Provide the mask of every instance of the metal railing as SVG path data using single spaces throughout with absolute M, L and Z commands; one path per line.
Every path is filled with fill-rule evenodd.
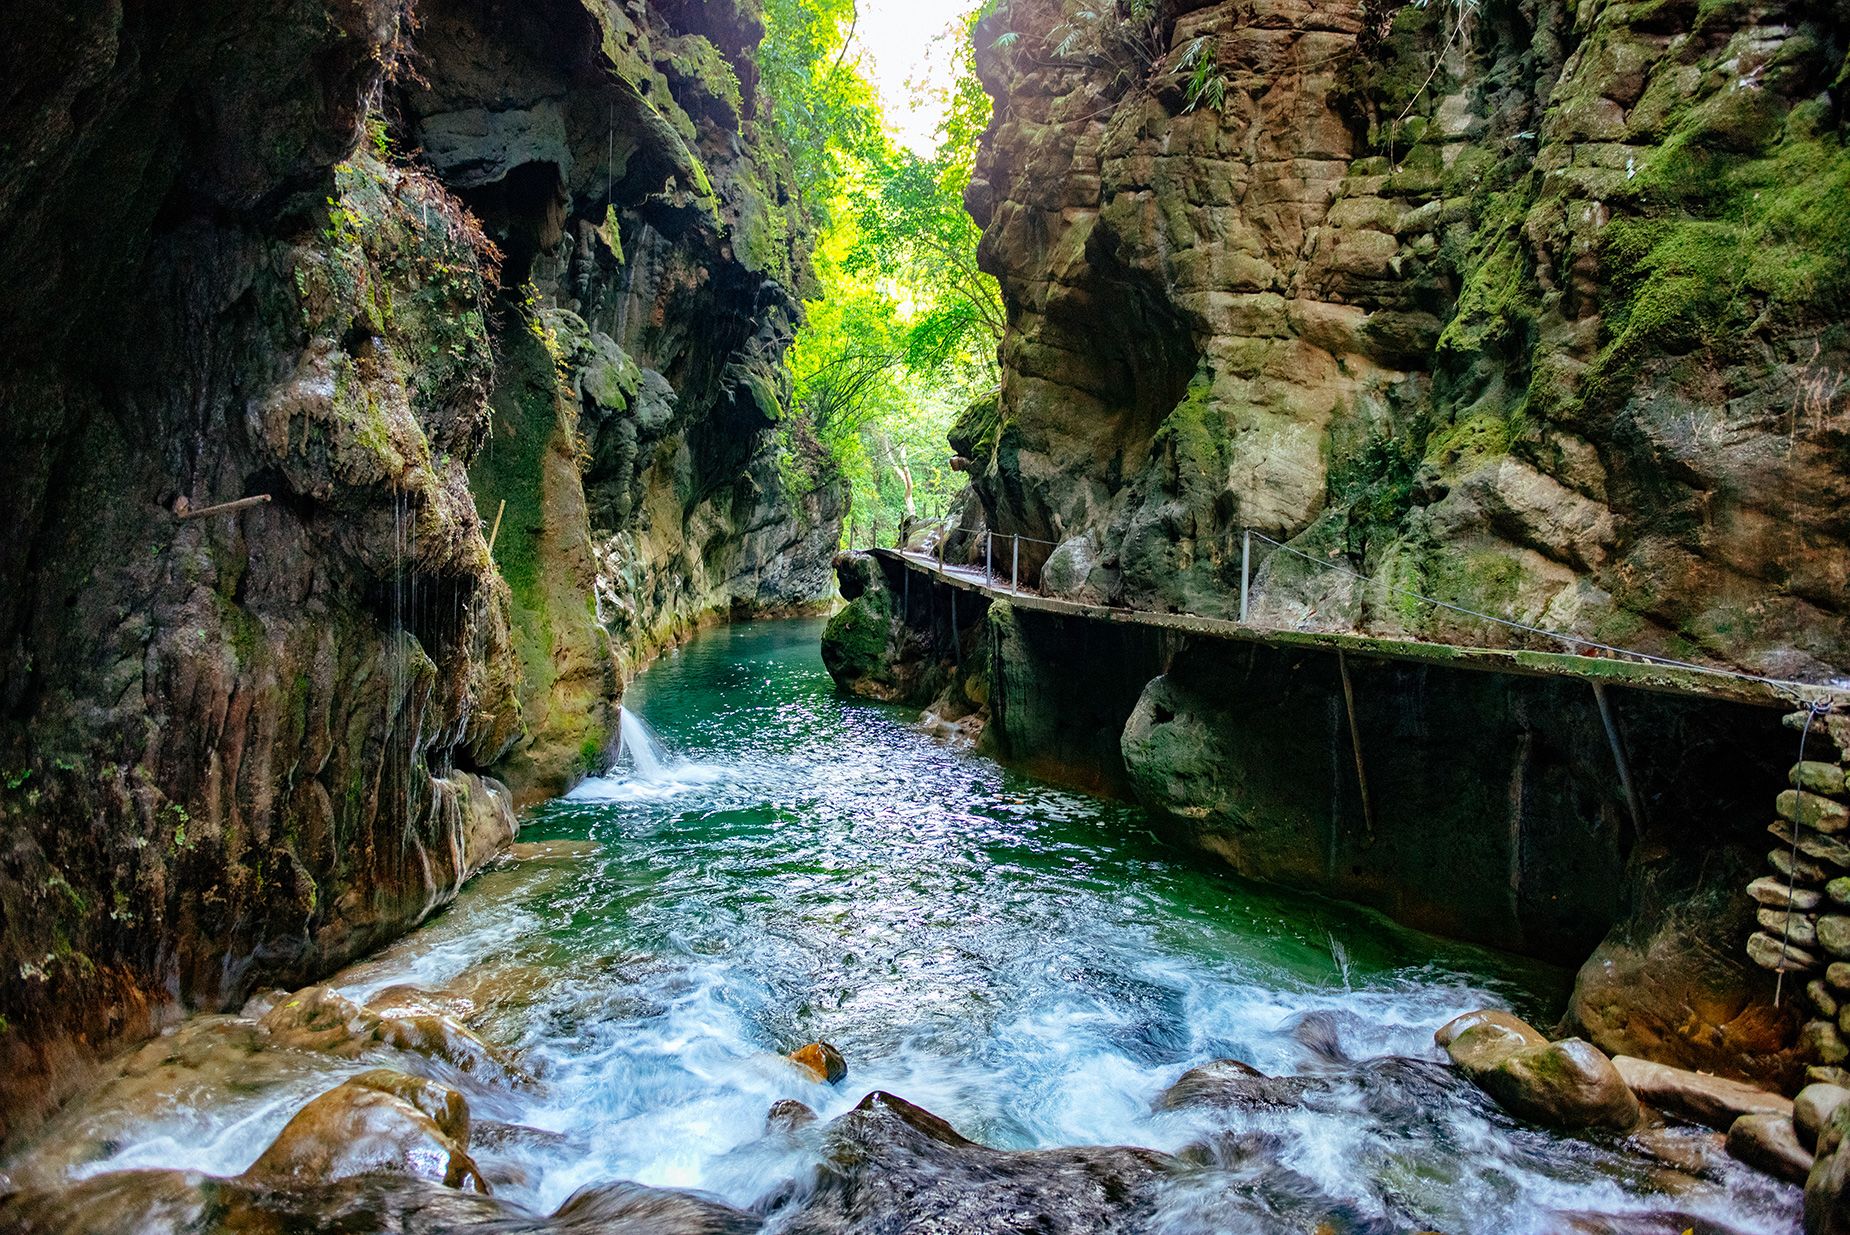
M 1237 534 L 1240 554 L 1240 577 L 1237 623 L 1251 626 L 1255 541 L 1320 568 L 1353 580 L 1359 588 L 1377 587 L 1389 594 L 1533 637 L 1557 642 L 1576 654 L 1624 658 L 1643 664 L 1756 683 L 1819 697 L 1821 693 L 1844 694 L 1847 687 L 1782 679 L 1683 660 L 1618 646 L 1468 607 L 1417 592 L 1312 555 L 1248 527 Z M 1047 596 L 1043 580 L 1037 576 L 1031 588 L 1024 590 L 1021 578 L 1021 548 L 1023 544 L 1058 548 L 1060 543 L 1013 533 L 1003 534 L 984 530 L 981 582 L 987 590 Z M 948 564 L 945 556 L 949 533 L 941 530 L 931 551 L 922 553 L 897 544 L 893 548 L 907 558 L 934 563 L 942 573 L 977 575 L 975 564 Z M 999 581 L 996 570 L 998 536 L 1006 542 L 1009 570 L 1006 588 Z M 1129 613 L 1141 611 L 1123 604 L 1101 606 Z M 1223 542 L 1230 549 L 1236 534 L 1230 533 Z M 1410 637 L 1407 642 L 1428 642 Z

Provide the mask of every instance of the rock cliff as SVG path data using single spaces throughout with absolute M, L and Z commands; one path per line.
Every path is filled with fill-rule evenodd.
M 1006 0 L 978 28 L 979 65 L 998 106 L 967 201 L 985 229 L 981 259 L 1003 282 L 1010 318 L 999 407 L 973 411 L 952 440 L 970 458 L 986 526 L 1057 542 L 1046 579 L 1069 594 L 1224 615 L 1237 603 L 1240 531 L 1247 526 L 1377 580 L 1370 588 L 1286 554 L 1257 568 L 1257 614 L 1275 621 L 1497 644 L 1509 633 L 1411 599 L 1415 593 L 1608 642 L 1785 676 L 1834 676 L 1849 668 L 1850 464 L 1850 219 L 1844 129 L 1846 6 L 1787 0 L 1568 4 L 1560 0 L 1171 1 L 1084 9 L 1054 0 Z
M 787 493 L 776 469 L 777 362 L 795 317 L 806 240 L 777 144 L 760 123 L 752 55 L 763 30 L 751 4 L 296 0 L 54 4 L 29 0 L 0 16 L 0 37 L 22 54 L 0 98 L 0 340 L 0 472 L 12 514 L 0 555 L 0 1102 L 9 1134 L 57 1098 L 90 1058 L 190 1007 L 234 1006 L 259 983 L 297 983 L 409 927 L 443 903 L 513 832 L 511 797 L 557 789 L 600 757 L 624 666 L 711 613 L 799 606 L 825 591 L 840 498 Z

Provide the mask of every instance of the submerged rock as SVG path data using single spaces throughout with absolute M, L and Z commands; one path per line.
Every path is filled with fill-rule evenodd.
M 378 1172 L 402 1174 L 469 1191 L 488 1193 L 489 1187 L 467 1149 L 470 1118 L 462 1095 L 429 1081 L 382 1069 L 364 1073 L 317 1097 L 299 1111 L 240 1179 L 253 1186 L 274 1187 L 297 1183 L 325 1183 Z
M 649 1187 L 627 1181 L 589 1186 L 572 1195 L 541 1229 L 556 1235 L 748 1235 L 762 1227 L 763 1219 L 713 1198 L 690 1192 Z
M 421 991 L 404 985 L 381 992 L 372 1006 L 361 1006 L 327 986 L 307 987 L 284 1000 L 264 1016 L 258 1024 L 277 1045 L 353 1059 L 381 1044 L 448 1064 L 458 1070 L 484 1080 L 514 1083 L 525 1079 L 525 1073 L 511 1058 L 444 1014 L 420 1009 L 438 1007 L 462 997 Z
M 1228 1059 L 1202 1065 L 1186 1072 L 1152 1101 L 1156 1111 L 1172 1111 L 1203 1107 L 1241 1110 L 1280 1109 L 1298 1106 L 1310 1082 L 1302 1078 L 1273 1078 L 1240 1061 Z

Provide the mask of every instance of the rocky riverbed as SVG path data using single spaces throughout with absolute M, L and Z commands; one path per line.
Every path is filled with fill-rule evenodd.
M 313 988 L 262 993 L 237 1014 L 194 1018 L 131 1054 L 10 1161 L 0 1228 L 30 1232 L 395 1230 L 737 1232 L 1009 1230 L 1160 1232 L 1796 1232 L 1801 1218 L 1800 1153 L 1840 1170 L 1821 1093 L 1792 1105 L 1549 1038 L 1567 975 L 1543 965 L 1406 931 L 1368 912 L 1219 875 L 1152 836 L 1142 812 L 1048 788 L 918 728 L 909 712 L 836 697 L 814 651 L 818 625 L 797 622 L 714 631 L 642 675 L 630 703 L 658 726 L 663 746 L 526 817 L 517 847 L 420 932 Z M 1728 1130 L 1756 1118 L 1765 1157 Z

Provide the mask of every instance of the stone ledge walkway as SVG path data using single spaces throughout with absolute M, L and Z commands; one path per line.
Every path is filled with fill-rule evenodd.
M 1486 648 L 1346 633 L 1270 627 L 1221 618 L 1111 607 L 1043 596 L 988 579 L 981 568 L 942 564 L 926 553 L 882 548 L 866 550 L 878 558 L 898 562 L 956 588 L 1003 600 L 1022 609 L 1108 622 L 1156 627 L 1196 635 L 1288 648 L 1348 654 L 1368 658 L 1528 676 L 1563 677 L 1675 695 L 1714 698 L 1789 711 L 1822 699 L 1840 710 L 1850 708 L 1850 688 L 1774 682 L 1614 658 L 1503 648 Z

